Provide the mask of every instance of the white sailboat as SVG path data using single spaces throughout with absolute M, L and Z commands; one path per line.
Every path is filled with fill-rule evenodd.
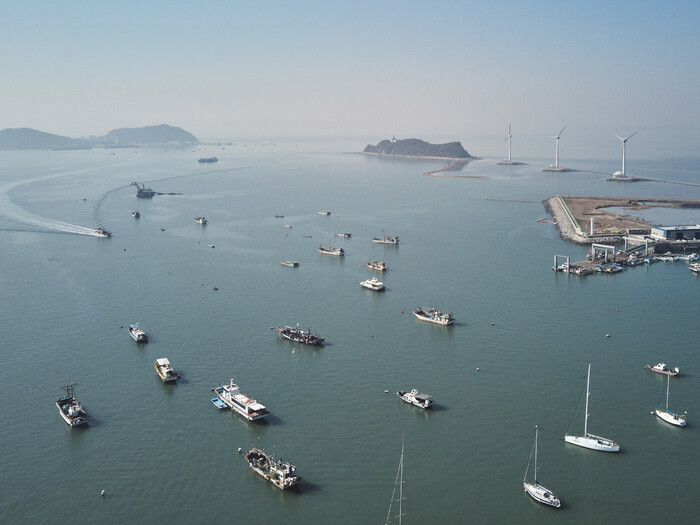
M 588 418 L 589 414 L 588 410 L 590 389 L 590 372 L 591 366 L 589 363 L 586 390 L 585 420 L 584 427 L 584 436 L 579 436 L 565 435 L 565 441 L 575 445 L 594 450 L 610 452 L 619 452 L 620 446 L 612 440 L 592 434 L 588 432 Z
M 398 468 L 394 488 L 391 499 L 385 525 L 392 523 L 392 518 L 398 518 L 398 524 L 401 525 L 403 514 L 402 506 L 403 496 L 403 478 L 404 456 L 404 436 L 402 436 L 402 449 Z M 392 508 L 394 501 L 398 501 L 398 514 L 395 516 L 391 516 Z M 395 500 L 397 485 L 399 489 L 399 494 L 397 499 Z
M 535 501 L 558 508 L 561 506 L 560 501 L 556 495 L 537 481 L 537 466 L 538 444 L 538 426 L 535 426 L 536 433 L 533 450 L 534 454 L 534 461 L 533 484 L 526 481 L 530 464 L 529 461 L 523 480 L 524 491 L 530 495 Z M 530 458 L 532 460 L 532 452 Z
M 655 410 L 657 417 L 670 424 L 682 427 L 686 426 L 686 414 L 678 414 L 668 409 L 669 392 L 670 382 L 670 374 L 667 378 L 666 401 L 665 410 L 657 409 Z

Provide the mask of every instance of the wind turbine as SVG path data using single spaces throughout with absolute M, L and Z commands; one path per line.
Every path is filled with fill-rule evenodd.
M 625 138 L 623 138 L 613 133 L 612 134 L 619 139 L 622 143 L 622 170 L 617 172 L 613 174 L 613 178 L 618 176 L 623 177 L 625 176 L 625 168 L 626 160 L 625 156 L 626 144 L 627 140 L 639 132 L 635 130 L 635 132 Z
M 511 140 L 512 136 L 511 129 L 511 123 L 509 122 L 508 134 L 505 140 L 509 141 L 508 142 L 508 153 L 507 162 L 511 162 Z
M 553 167 L 555 168 L 559 168 L 559 141 L 560 137 L 564 130 L 566 126 L 566 124 L 556 136 L 551 136 L 547 137 L 550 138 L 555 139 L 556 143 L 555 154 L 555 163 Z

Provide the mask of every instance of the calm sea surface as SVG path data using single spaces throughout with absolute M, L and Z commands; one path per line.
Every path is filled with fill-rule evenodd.
M 264 145 L 250 144 L 193 150 L 0 151 L 0 276 L 3 404 L 0 437 L 0 516 L 3 523 L 384 523 L 405 434 L 404 523 L 648 523 L 695 515 L 700 476 L 696 463 L 700 423 L 699 278 L 682 262 L 636 267 L 614 276 L 571 277 L 551 271 L 554 253 L 582 259 L 588 249 L 561 241 L 552 225 L 536 222 L 547 215 L 539 201 L 556 194 L 700 198 L 700 187 L 661 183 L 612 183 L 599 173 L 541 173 L 549 158 L 514 167 L 497 166 L 494 159 L 477 160 L 451 175 L 489 178 L 485 180 L 420 176 L 441 166 L 441 162 L 390 160 L 345 153 L 364 146 Z M 293 462 L 304 479 L 298 491 L 283 493 L 253 474 L 238 451 L 253 444 Z M 232 379 L 271 410 L 270 420 L 256 425 L 211 406 L 211 388 Z M 623 452 L 612 456 L 564 444 L 565 432 L 583 433 L 583 407 L 580 403 L 588 363 L 592 364 L 589 431 L 619 441 Z M 682 368 L 683 376 L 671 380 L 671 409 L 689 412 L 687 429 L 673 428 L 652 416 L 666 379 L 642 369 L 660 361 Z M 564 505 L 557 511 L 536 504 L 521 491 L 537 423 L 540 428 L 539 480 L 557 493 Z M 699 184 L 695 160 L 629 162 L 628 172 L 644 177 Z M 88 429 L 70 429 L 60 418 L 54 405 L 64 383 L 79 382 L 76 394 L 92 416 Z M 293 323 L 323 334 L 328 344 L 318 349 L 297 346 L 282 339 L 270 328 Z M 457 324 L 447 329 L 416 321 L 410 310 L 433 306 L 454 312 Z M 387 261 L 384 295 L 363 290 L 358 282 L 374 275 L 363 264 L 371 259 Z M 437 409 L 426 413 L 400 402 L 395 390 L 413 388 L 433 395 Z M 162 385 L 153 371 L 154 359 L 167 356 L 183 378 L 175 385 Z M 609 173 L 619 169 L 617 161 L 574 161 L 568 166 Z M 139 322 L 152 337 L 148 345 L 136 346 L 125 331 L 130 322 Z M 150 200 L 137 199 L 131 181 L 145 183 L 161 194 Z M 345 258 L 320 256 L 320 243 L 344 247 Z M 371 244 L 382 232 L 401 237 L 400 247 Z M 80 234 L 99 226 L 113 231 L 111 240 Z M 217 164 L 197 164 L 199 156 L 218 156 Z M 282 258 L 301 262 L 296 270 L 279 265 Z M 210 221 L 204 228 L 193 222 L 202 214 Z M 352 232 L 350 239 L 334 238 L 335 232 Z

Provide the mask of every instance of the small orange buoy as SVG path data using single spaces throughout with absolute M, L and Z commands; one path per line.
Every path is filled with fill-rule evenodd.
M 491 326 L 494 326 L 496 324 L 493 322 L 492 321 Z
M 404 310 L 401 310 L 402 315 L 404 312 Z
M 374 334 L 371 334 L 371 338 L 374 338 Z

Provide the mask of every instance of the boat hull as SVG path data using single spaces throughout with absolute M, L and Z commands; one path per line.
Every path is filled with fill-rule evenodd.
M 450 317 L 436 316 L 438 317 L 432 317 L 424 312 L 423 310 L 414 310 L 413 313 L 416 318 L 422 321 L 424 321 L 442 326 L 449 326 L 454 324 L 454 318 Z
M 64 411 L 63 407 L 74 400 L 70 398 L 60 398 L 56 403 L 59 413 L 64 421 L 70 426 L 74 427 L 88 424 L 89 417 L 86 413 L 78 417 L 71 417 Z
M 538 483 L 533 484 L 524 482 L 523 485 L 525 492 L 538 502 L 558 509 L 561 505 L 560 500 L 548 489 Z
M 609 452 L 619 452 L 620 449 L 619 444 L 605 438 L 590 435 L 584 436 L 577 436 L 565 435 L 565 441 L 568 443 L 593 450 Z
M 681 427 L 686 427 L 686 422 L 684 417 L 670 411 L 656 409 L 655 413 L 660 419 L 670 424 Z
M 269 411 L 265 410 L 264 412 L 248 412 L 231 399 L 226 390 L 221 386 L 213 389 L 217 397 L 228 407 L 233 411 L 237 413 L 249 421 L 257 421 L 269 416 Z

